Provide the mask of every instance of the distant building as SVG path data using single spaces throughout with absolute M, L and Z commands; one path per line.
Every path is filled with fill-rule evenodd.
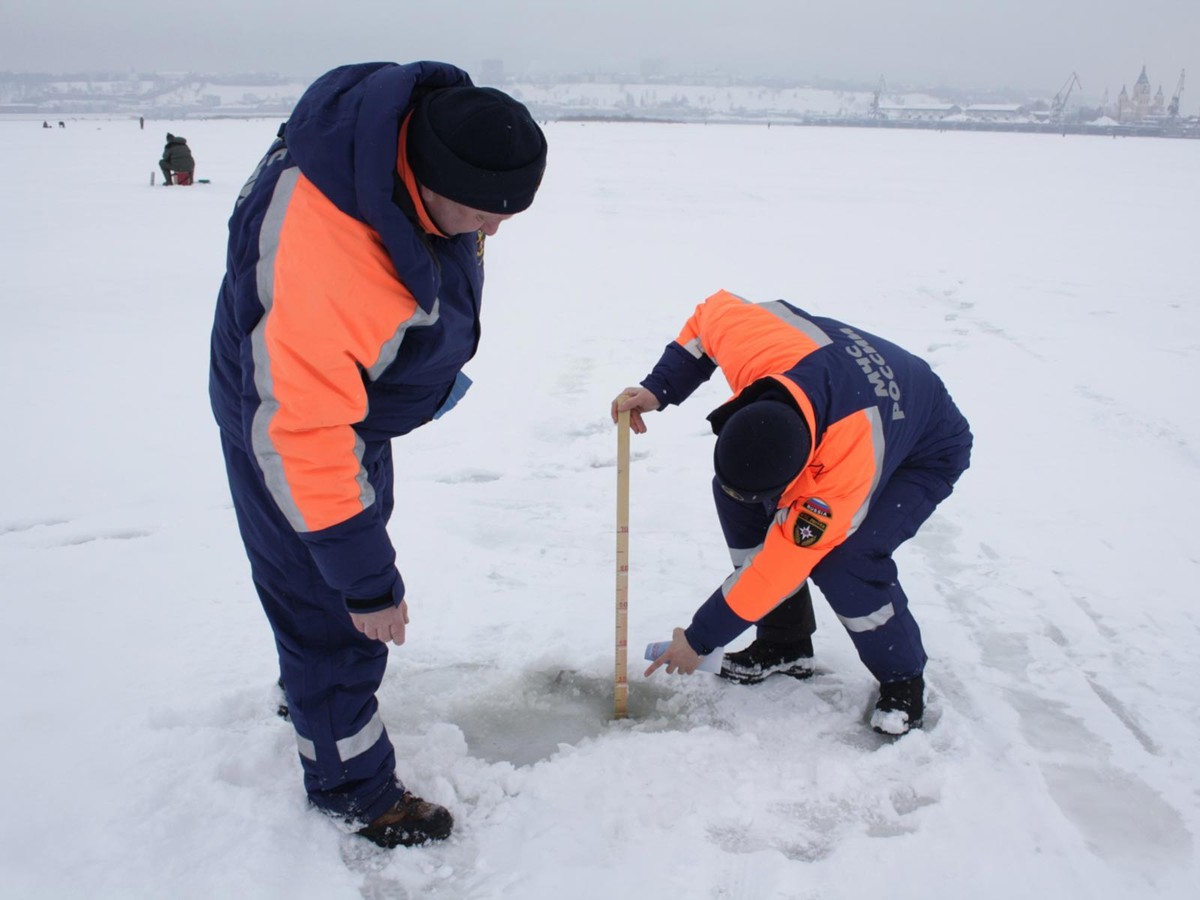
M 1025 121 L 1029 119 L 1029 110 L 1022 105 L 1010 104 L 973 104 L 963 108 L 963 113 L 969 120 L 991 122 L 1010 122 Z
M 956 104 L 898 105 L 880 104 L 878 108 L 880 117 L 888 120 L 901 121 L 934 121 L 961 114 L 963 109 Z
M 1151 97 L 1151 85 L 1144 65 L 1131 93 L 1123 86 L 1117 102 L 1114 118 L 1120 123 L 1138 123 L 1149 119 L 1160 118 L 1165 114 L 1165 99 L 1161 84 L 1155 94 Z

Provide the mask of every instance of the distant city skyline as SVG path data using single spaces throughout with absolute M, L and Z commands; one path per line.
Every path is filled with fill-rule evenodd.
M 697 7 L 677 0 L 574 0 L 494 0 L 487 4 L 449 0 L 415 6 L 358 0 L 305 0 L 250 5 L 221 0 L 179 10 L 148 0 L 124 0 L 119 10 L 77 0 L 46 4 L 17 0 L 0 35 L 0 64 L 9 72 L 192 71 L 216 74 L 271 72 L 307 79 L 346 61 L 444 59 L 478 72 L 487 60 L 499 60 L 510 77 L 544 77 L 593 72 L 632 75 L 655 69 L 667 75 L 703 75 L 873 85 L 882 77 L 889 85 L 1052 94 L 1078 74 L 1080 95 L 1098 100 L 1132 87 L 1144 65 L 1152 84 L 1171 96 L 1184 69 L 1200 79 L 1200 6 L 1195 0 L 1009 0 L 1005 5 L 972 0 L 855 0 L 837 5 L 804 0 L 743 0 Z M 1199 106 L 1185 89 L 1184 108 Z M 1191 91 L 1200 99 L 1200 80 Z

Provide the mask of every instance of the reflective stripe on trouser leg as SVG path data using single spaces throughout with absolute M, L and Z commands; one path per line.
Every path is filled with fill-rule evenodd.
M 332 654 L 295 652 L 281 636 L 277 641 L 291 721 L 295 730 L 307 794 L 315 806 L 337 815 L 356 816 L 368 820 L 382 812 L 398 796 L 395 778 L 395 756 L 374 696 L 386 666 L 387 653 L 385 645 L 375 640 L 362 657 L 347 664 L 334 661 L 348 658 L 346 652 Z M 375 658 L 376 646 L 381 653 Z
M 345 763 L 370 750 L 384 733 L 384 725 L 377 712 L 358 733 L 350 737 L 339 740 L 335 744 L 340 761 Z M 313 762 L 317 762 L 316 747 L 313 741 L 303 736 L 297 730 L 296 735 L 298 750 L 301 756 Z
M 918 625 L 908 608 L 907 598 L 896 577 L 896 567 L 891 557 L 858 552 L 848 542 L 834 549 L 813 571 L 812 578 L 846 629 L 862 662 L 881 683 L 907 679 L 923 672 L 926 658 Z
M 394 751 L 379 716 L 375 696 L 387 664 L 387 645 L 364 637 L 354 628 L 340 596 L 323 582 L 304 543 L 297 537 L 263 487 L 255 465 L 242 449 L 222 436 L 234 504 L 258 594 L 275 635 L 281 674 L 304 774 L 305 787 L 314 805 L 333 814 L 373 818 L 400 796 L 402 789 L 396 784 Z M 389 473 L 371 473 L 386 485 L 390 496 Z
M 857 530 L 819 562 L 811 576 L 846 628 L 862 661 L 881 683 L 906 679 L 921 673 L 927 661 L 918 626 L 908 607 L 908 599 L 899 581 L 892 554 L 899 545 L 913 536 L 948 491 L 944 484 L 937 494 L 931 494 L 925 472 L 915 476 L 900 468 L 872 503 L 871 510 Z

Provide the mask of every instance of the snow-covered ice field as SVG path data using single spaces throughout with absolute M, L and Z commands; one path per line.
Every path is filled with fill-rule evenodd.
M 0 768 L 6 776 L 0 827 L 0 897 L 553 898 L 661 897 L 830 900 L 1195 898 L 1200 876 L 1200 587 L 1200 421 L 1196 398 L 1200 342 L 1200 141 L 808 128 L 548 123 L 549 171 L 536 204 L 488 242 L 483 344 L 467 371 L 476 385 L 452 415 L 395 443 L 398 492 L 392 529 L 412 605 L 408 644 L 394 650 L 379 700 L 407 784 L 453 811 L 458 829 L 445 845 L 380 852 L 306 809 L 292 728 L 274 715 L 275 653 L 235 528 L 206 392 L 208 335 L 232 202 L 279 122 L 70 120 L 64 129 L 0 120 L 3 484 L 0 512 Z M 829 608 L 818 598 L 818 678 L 738 688 L 707 675 L 643 678 L 639 648 L 671 634 L 727 573 L 728 561 L 711 504 L 707 412 L 727 396 L 719 376 L 682 408 L 655 415 L 633 445 L 630 560 L 630 719 L 612 722 L 616 438 L 608 401 L 643 375 L 698 302 L 721 287 L 758 301 L 781 297 L 880 334 L 928 357 L 974 426 L 974 464 L 924 531 L 897 556 L 930 655 L 927 729 L 888 743 L 863 725 L 876 687 Z M 208 186 L 150 187 L 166 130 L 187 136 Z

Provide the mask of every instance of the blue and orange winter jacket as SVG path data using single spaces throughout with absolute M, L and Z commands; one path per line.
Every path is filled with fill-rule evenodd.
M 870 508 L 872 497 L 903 461 L 939 450 L 922 442 L 937 431 L 948 396 L 940 380 L 923 360 L 887 341 L 828 318 L 812 316 L 782 300 L 758 305 L 721 290 L 701 304 L 642 384 L 658 398 L 662 407 L 683 402 L 720 367 L 735 397 L 711 416 L 715 431 L 734 409 L 767 391 L 784 396 L 805 416 L 814 445 L 807 465 L 779 498 L 774 522 L 763 543 L 699 609 L 686 633 L 694 649 L 703 654 L 726 644 L 800 588 L 819 562 L 858 528 Z
M 267 490 L 294 530 L 307 545 L 323 577 L 357 611 L 385 608 L 404 596 L 384 512 L 368 474 L 391 438 L 423 425 L 450 402 L 463 366 L 476 352 L 483 273 L 483 233 L 443 237 L 424 211 L 402 150 L 408 112 L 419 91 L 471 83 L 466 72 L 444 63 L 377 63 L 346 66 L 327 73 L 306 91 L 280 134 L 242 190 L 229 223 L 227 270 L 220 291 L 212 338 L 210 396 L 220 429 L 255 459 Z

